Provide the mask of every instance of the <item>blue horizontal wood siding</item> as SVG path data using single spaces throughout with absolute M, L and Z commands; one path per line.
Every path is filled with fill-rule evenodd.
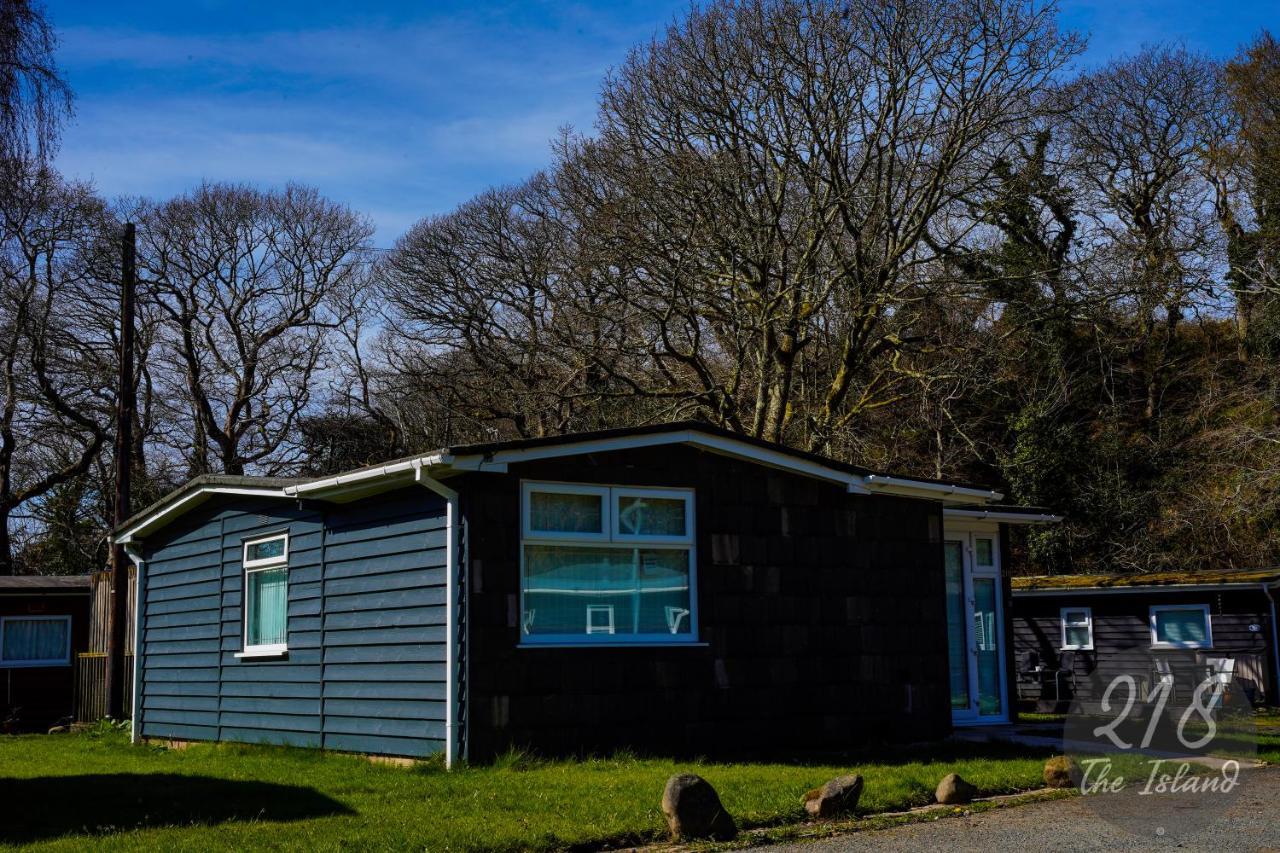
M 412 488 L 341 507 L 256 498 L 224 498 L 197 511 L 146 543 L 147 577 L 142 642 L 142 735 L 150 737 L 271 743 L 421 757 L 444 749 L 446 632 L 445 627 L 446 522 L 444 501 L 422 488 Z M 289 532 L 287 659 L 242 659 L 243 539 L 277 531 Z

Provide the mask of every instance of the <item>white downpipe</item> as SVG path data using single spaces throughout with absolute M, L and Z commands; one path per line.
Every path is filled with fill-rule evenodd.
M 458 556 L 458 529 L 460 522 L 458 492 L 429 476 L 422 465 L 425 460 L 413 460 L 414 481 L 446 499 L 446 683 L 445 762 L 446 768 L 452 768 L 457 760 L 456 718 L 458 705 L 456 667 L 456 619 L 455 615 L 457 586 L 456 579 Z
M 136 543 L 123 544 L 124 551 L 135 567 L 134 590 L 134 623 L 132 627 L 134 634 L 134 668 L 131 681 L 132 698 L 131 703 L 130 735 L 132 743 L 136 744 L 141 741 L 141 718 L 142 714 L 141 695 L 142 671 L 144 658 L 142 654 L 143 634 L 143 613 L 145 606 L 143 599 L 143 580 L 145 563 Z

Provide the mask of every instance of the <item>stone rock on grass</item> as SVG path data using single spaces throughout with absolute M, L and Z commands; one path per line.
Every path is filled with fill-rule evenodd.
M 977 787 L 964 779 L 956 773 L 951 773 L 943 777 L 936 789 L 935 796 L 938 803 L 945 804 L 962 804 L 970 802 L 978 793 Z
M 1066 756 L 1053 756 L 1046 762 L 1043 773 L 1044 784 L 1051 788 L 1069 788 L 1074 787 L 1081 774 L 1079 766 L 1070 758 Z
M 840 776 L 829 781 L 819 788 L 807 792 L 804 798 L 804 805 L 808 813 L 815 818 L 823 819 L 853 813 L 856 808 L 864 786 L 863 777 L 857 774 Z
M 685 840 L 707 838 L 718 840 L 729 840 L 737 836 L 737 828 L 732 818 L 723 807 L 716 791 L 706 780 L 695 774 L 677 774 L 668 780 L 663 793 L 662 806 L 673 840 Z

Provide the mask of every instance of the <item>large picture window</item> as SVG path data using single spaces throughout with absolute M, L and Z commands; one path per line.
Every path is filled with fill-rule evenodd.
M 1212 629 L 1210 613 L 1208 605 L 1165 605 L 1150 607 L 1150 625 L 1152 646 L 1156 648 L 1208 648 L 1212 646 Z
M 525 482 L 522 495 L 521 641 L 525 644 L 601 644 L 693 642 L 697 640 L 693 499 L 691 490 L 650 489 Z
M 288 533 L 280 533 L 244 541 L 243 557 L 244 577 L 244 636 L 242 656 L 271 655 L 287 652 L 288 560 Z
M 0 618 L 0 667 L 66 666 L 70 664 L 71 620 L 69 616 L 12 616 Z

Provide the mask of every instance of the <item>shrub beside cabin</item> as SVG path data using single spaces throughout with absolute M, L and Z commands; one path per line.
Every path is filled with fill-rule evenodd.
M 200 477 L 124 524 L 116 533 L 139 567 L 135 737 L 282 743 L 374 754 L 484 759 L 514 745 L 549 754 L 618 749 L 726 755 L 790 747 L 843 748 L 872 741 L 940 738 L 956 725 L 1009 720 L 1012 658 L 1004 652 L 1009 588 L 1002 575 L 1003 525 L 1054 520 L 1038 512 L 998 506 L 999 493 L 958 484 L 889 476 L 697 424 L 677 423 L 545 439 L 461 446 L 316 480 Z

